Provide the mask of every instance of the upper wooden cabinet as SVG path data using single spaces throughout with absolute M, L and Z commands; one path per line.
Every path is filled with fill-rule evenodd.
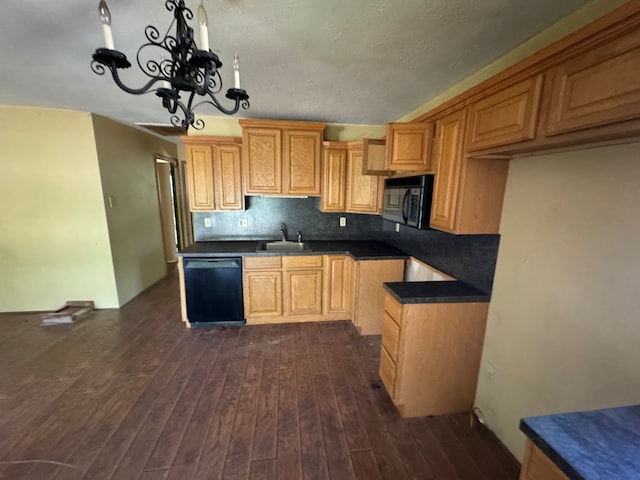
M 244 210 L 244 198 L 241 187 L 241 148 L 239 144 L 227 144 L 221 143 L 213 146 L 213 165 L 214 187 L 214 196 L 216 209 L 221 210 Z
M 431 172 L 433 169 L 431 155 L 432 145 L 434 134 L 434 124 L 430 122 L 425 123 L 391 123 L 387 124 L 386 146 L 386 170 L 393 171 L 410 171 Z
M 241 152 L 240 139 L 225 137 L 203 137 L 182 137 L 186 147 L 187 167 L 187 182 L 190 207 L 191 211 L 244 210 L 244 204 L 241 186 Z
M 322 177 L 323 181 L 321 205 L 321 211 L 326 212 L 346 212 L 346 173 L 348 148 L 344 142 L 324 142 L 323 147 L 323 172 Z
M 319 196 L 321 192 L 321 154 L 322 134 L 326 125 L 319 123 L 274 121 L 264 120 L 244 120 L 238 120 L 243 130 L 243 147 L 244 192 L 249 195 L 262 195 L 266 194 L 300 196 Z
M 436 122 L 436 138 L 434 151 L 435 163 L 435 177 L 430 226 L 444 231 L 454 233 L 456 225 L 456 218 L 462 167 L 464 159 L 463 153 L 464 137 L 467 115 L 466 109 L 448 115 Z
M 640 117 L 640 30 L 637 29 L 632 33 L 588 51 L 581 55 L 565 62 L 551 71 L 552 85 L 549 94 L 551 100 L 545 131 L 546 135 L 555 135 L 632 119 Z
M 470 108 L 467 149 L 471 151 L 514 143 L 535 138 L 543 80 L 543 76 L 539 75 L 533 78 L 523 81 L 511 87 L 477 101 Z
M 363 148 L 363 169 L 362 173 L 365 175 L 389 175 L 390 172 L 386 169 L 386 144 L 385 140 L 377 139 L 365 139 L 362 140 Z
M 455 234 L 491 234 L 498 233 L 508 170 L 508 161 L 501 159 L 482 159 L 470 158 L 464 153 L 464 148 L 468 109 L 463 109 L 439 119 L 436 124 L 436 139 L 434 151 L 435 167 L 435 178 L 430 221 L 430 227 L 436 229 Z
M 381 214 L 384 181 L 383 177 L 362 174 L 365 158 L 363 141 L 355 142 L 323 142 L 323 185 L 321 207 L 322 212 L 344 212 L 366 214 Z
M 370 175 L 363 175 L 364 153 L 362 142 L 349 142 L 347 165 L 346 198 L 346 211 L 350 213 L 381 214 L 384 181 L 382 177 Z
M 243 151 L 242 162 L 243 166 L 244 190 L 245 194 L 282 194 L 282 130 L 263 127 L 245 127 L 243 131 Z

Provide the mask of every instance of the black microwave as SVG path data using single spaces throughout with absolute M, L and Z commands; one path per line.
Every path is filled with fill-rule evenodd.
M 434 180 L 434 175 L 420 175 L 408 177 L 386 179 L 385 184 L 383 202 L 383 218 L 404 225 L 420 229 L 428 229 L 432 199 Z

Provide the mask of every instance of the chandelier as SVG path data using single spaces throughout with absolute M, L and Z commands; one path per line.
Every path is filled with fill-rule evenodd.
M 136 61 L 141 71 L 150 78 L 147 83 L 140 88 L 131 88 L 121 81 L 119 70 L 131 67 L 126 55 L 115 49 L 111 29 L 111 16 L 105 0 L 99 2 L 99 11 L 106 48 L 98 48 L 93 55 L 91 67 L 96 74 L 104 75 L 107 69 L 111 72 L 114 81 L 119 88 L 128 93 L 138 95 L 153 92 L 162 100 L 162 104 L 171 114 L 170 122 L 173 126 L 182 128 L 186 131 L 191 126 L 198 130 L 204 128 L 204 121 L 200 119 L 196 120 L 194 110 L 202 104 L 211 104 L 223 113 L 229 115 L 235 114 L 241 107 L 245 109 L 249 108 L 249 97 L 245 90 L 240 88 L 239 61 L 237 53 L 234 57 L 234 88 L 228 89 L 225 96 L 234 102 L 229 109 L 224 107 L 216 97 L 222 90 L 222 81 L 219 71 L 223 63 L 209 48 L 207 12 L 201 2 L 197 12 L 200 38 L 199 49 L 194 40 L 194 31 L 186 22 L 193 19 L 193 12 L 185 6 L 184 0 L 165 0 L 165 8 L 174 15 L 174 19 L 162 39 L 158 28 L 149 24 L 145 29 L 146 42 L 137 50 Z M 156 58 L 149 58 L 150 52 L 155 52 Z M 175 34 L 170 32 L 175 26 Z

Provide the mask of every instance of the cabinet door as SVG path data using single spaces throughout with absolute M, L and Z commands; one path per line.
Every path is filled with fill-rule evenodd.
M 284 130 L 284 194 L 319 196 L 321 191 L 321 154 L 322 132 L 316 131 L 292 130 Z
M 592 50 L 557 67 L 550 73 L 554 76 L 549 98 L 550 110 L 546 127 L 546 135 L 554 135 L 604 125 L 640 117 L 640 40 L 640 29 L 632 33 Z
M 190 210 L 195 211 L 210 210 L 214 210 L 215 206 L 214 199 L 214 188 L 212 166 L 212 150 L 210 145 L 187 145 L 187 179 Z
M 345 314 L 345 317 L 350 317 L 352 309 L 354 284 L 353 275 L 353 260 L 347 256 L 330 255 L 324 257 L 325 284 L 324 289 L 325 294 L 324 311 L 324 315 L 337 314 Z
M 282 133 L 280 129 L 258 128 L 243 128 L 243 134 L 242 165 L 244 181 L 244 190 L 246 194 L 282 194 Z
M 307 315 L 318 315 L 322 314 L 322 269 L 310 269 L 308 270 L 289 270 L 285 271 L 285 284 L 283 301 L 284 305 L 284 312 L 285 316 Z
M 529 440 L 527 440 L 526 448 L 520 476 L 520 480 L 568 480 L 568 478 L 546 455 Z
M 245 314 L 246 318 L 253 317 L 273 317 L 282 315 L 282 273 L 279 271 L 253 271 L 244 273 L 244 291 L 243 291 Z
M 394 171 L 416 171 L 427 172 L 432 171 L 431 153 L 432 147 L 434 127 L 433 123 L 390 123 L 387 125 L 386 146 L 386 169 Z
M 222 144 L 213 146 L 213 173 L 215 188 L 215 204 L 216 210 L 244 210 L 244 197 L 242 193 L 241 182 L 241 150 L 239 145 L 228 145 Z
M 430 227 L 449 232 L 454 232 L 455 228 L 463 158 L 464 131 L 466 122 L 467 110 L 462 110 L 453 113 L 437 121 L 436 125 L 435 162 L 435 178 Z
M 499 92 L 482 99 L 470 107 L 468 150 L 472 151 L 492 147 L 514 143 L 535 138 L 542 87 L 543 75 L 538 75 Z
M 380 197 L 382 193 L 383 186 L 383 181 L 382 177 L 366 175 L 362 175 L 363 165 L 363 151 L 361 147 L 357 149 L 349 149 L 347 167 L 347 172 L 346 211 L 353 213 L 363 213 L 376 214 L 380 213 Z
M 381 335 L 384 309 L 385 291 L 383 286 L 384 282 L 402 282 L 404 278 L 405 261 L 401 259 L 391 259 L 387 260 L 366 260 L 357 262 L 356 286 L 353 322 L 361 335 Z
M 330 147 L 323 150 L 323 183 L 321 207 L 321 211 L 328 212 L 344 212 L 346 208 L 346 184 L 347 149 Z

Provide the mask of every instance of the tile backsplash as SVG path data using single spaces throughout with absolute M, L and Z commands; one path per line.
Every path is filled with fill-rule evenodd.
M 320 198 L 246 197 L 246 211 L 210 212 L 193 212 L 194 235 L 195 241 L 227 240 L 280 239 L 280 224 L 284 223 L 287 227 L 289 240 L 295 240 L 297 231 L 301 231 L 303 240 L 312 240 L 376 239 L 380 236 L 382 221 L 380 216 L 342 213 L 324 213 L 319 210 Z M 340 217 L 346 217 L 346 227 L 339 227 Z M 239 227 L 241 220 L 246 220 L 247 227 Z M 204 222 L 208 219 L 211 226 L 206 227 Z
M 324 213 L 319 210 L 320 198 L 246 197 L 246 210 L 223 212 L 193 212 L 194 236 L 196 241 L 280 239 L 280 224 L 284 223 L 287 227 L 289 240 L 295 240 L 297 231 L 301 231 L 303 240 L 383 240 L 417 258 L 485 292 L 491 292 L 494 275 L 500 235 L 454 235 L 434 230 L 419 230 L 409 227 L 401 227 L 399 232 L 395 232 L 395 224 L 378 216 L 340 213 Z M 340 217 L 346 217 L 346 227 L 339 227 Z M 239 227 L 241 220 L 246 220 L 247 227 Z

